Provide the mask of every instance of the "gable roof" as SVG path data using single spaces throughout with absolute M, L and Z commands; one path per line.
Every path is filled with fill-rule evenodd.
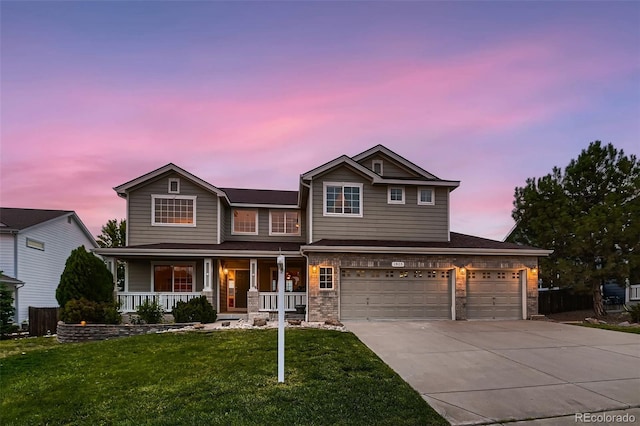
M 312 179 L 337 167 L 346 165 L 354 169 L 361 174 L 371 179 L 372 184 L 411 184 L 435 186 L 444 186 L 454 189 L 460 185 L 460 181 L 443 180 L 428 172 L 406 159 L 400 156 L 382 145 L 378 145 L 370 149 L 353 157 L 343 155 L 337 158 L 311 170 L 301 175 L 301 181 L 307 181 Z M 377 153 L 385 155 L 417 174 L 420 176 L 414 179 L 408 178 L 386 178 L 377 174 L 358 162 L 359 161 Z
M 168 164 L 134 179 L 113 188 L 121 197 L 126 198 L 128 191 L 133 188 L 148 181 L 156 178 L 168 172 L 174 172 L 202 187 L 219 196 L 224 196 L 224 193 L 218 188 L 172 163 Z
M 354 161 L 358 162 L 376 154 L 382 154 L 388 157 L 421 176 L 429 179 L 440 180 L 439 178 L 423 169 L 414 163 L 399 155 L 379 143 L 378 145 L 352 157 Z
M 251 189 L 229 188 L 219 188 L 226 194 L 228 199 L 232 205 L 263 205 L 286 206 L 296 207 L 298 202 L 298 191 L 284 190 L 267 190 Z
M 75 212 L 70 210 L 24 209 L 26 208 L 8 208 L 2 207 L 0 210 L 0 232 L 20 232 L 35 226 L 41 225 L 53 220 L 64 217 L 72 217 L 80 229 L 90 241 L 93 246 L 97 247 L 98 245 L 94 237 Z
M 0 229 L 13 230 L 22 230 L 48 221 L 62 216 L 66 216 L 74 213 L 73 211 L 61 210 L 26 209 L 26 208 L 0 208 Z

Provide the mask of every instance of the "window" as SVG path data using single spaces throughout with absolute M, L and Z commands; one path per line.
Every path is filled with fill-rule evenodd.
M 432 188 L 419 188 L 418 191 L 418 198 L 417 203 L 420 205 L 433 205 L 435 204 L 434 197 L 434 193 Z
M 176 178 L 170 178 L 168 181 L 168 193 L 173 194 L 179 194 L 180 190 L 180 180 Z
M 38 241 L 30 238 L 26 238 L 26 246 L 34 249 L 43 251 L 45 250 L 45 246 L 44 242 Z
M 324 215 L 338 215 L 362 217 L 362 184 L 350 183 L 338 183 L 324 182 Z
M 154 265 L 153 276 L 154 292 L 194 292 L 194 265 Z
M 405 188 L 403 187 L 389 187 L 388 190 L 388 203 L 391 204 L 404 204 L 405 202 Z
M 381 160 L 373 160 L 372 163 L 372 170 L 376 173 L 380 175 L 384 174 L 383 173 L 383 161 Z
M 282 211 L 272 210 L 270 213 L 270 235 L 300 235 L 299 216 L 299 211 Z
M 319 285 L 320 289 L 333 289 L 333 267 L 319 267 Z
M 152 225 L 157 226 L 196 226 L 196 196 L 170 196 L 152 195 Z
M 258 210 L 233 210 L 232 224 L 233 234 L 247 234 L 258 235 L 258 227 L 257 223 L 258 219 Z

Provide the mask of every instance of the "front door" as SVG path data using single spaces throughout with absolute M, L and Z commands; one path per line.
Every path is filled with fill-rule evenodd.
M 250 285 L 249 278 L 249 270 L 233 270 L 229 272 L 229 276 L 227 298 L 227 308 L 230 310 L 238 309 L 239 310 L 247 310 L 247 293 Z

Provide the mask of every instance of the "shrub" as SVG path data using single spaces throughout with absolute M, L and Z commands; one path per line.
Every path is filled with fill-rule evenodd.
M 69 300 L 61 311 L 60 316 L 61 320 L 68 324 L 78 324 L 83 321 L 88 323 L 103 324 L 119 324 L 121 321 L 121 315 L 118 311 L 118 306 L 112 302 L 97 302 L 88 300 L 84 298 Z
M 99 302 L 113 302 L 113 276 L 102 260 L 85 250 L 84 246 L 80 246 L 72 251 L 66 262 L 56 293 L 56 298 L 61 307 L 65 307 L 70 300 L 84 298 L 90 301 Z
M 640 323 L 640 304 L 636 304 L 629 307 L 631 308 L 626 308 L 628 311 L 631 317 L 631 322 L 636 323 Z
M 180 301 L 176 303 L 172 313 L 176 322 L 180 323 L 183 322 L 194 322 L 211 323 L 216 321 L 217 317 L 217 312 L 209 302 L 205 296 L 200 296 L 200 297 L 192 299 L 188 302 L 184 302 Z
M 17 325 L 13 324 L 13 317 L 15 313 L 15 309 L 13 305 L 13 292 L 7 288 L 7 287 L 4 283 L 0 283 L 0 339 L 6 335 L 17 331 L 18 327 Z
M 143 323 L 150 324 L 155 324 L 162 323 L 164 316 L 164 310 L 160 304 L 158 303 L 156 299 L 151 300 L 146 298 L 145 302 L 138 306 L 136 312 L 139 318 Z

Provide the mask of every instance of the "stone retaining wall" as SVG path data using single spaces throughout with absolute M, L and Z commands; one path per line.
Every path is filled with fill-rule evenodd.
M 58 322 L 57 329 L 57 340 L 62 343 L 71 343 L 102 340 L 137 335 L 155 333 L 172 329 L 179 329 L 194 325 L 196 323 L 161 324 L 139 325 L 124 324 L 116 325 L 94 324 L 81 325 L 77 324 L 66 324 L 63 322 Z

